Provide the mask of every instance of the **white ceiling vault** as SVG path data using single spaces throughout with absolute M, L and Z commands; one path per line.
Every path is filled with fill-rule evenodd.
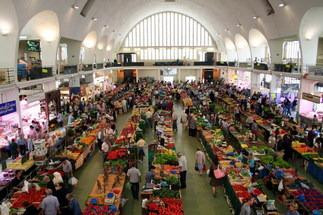
M 53 10 L 57 15 L 59 20 L 61 37 L 64 37 L 79 40 L 83 40 L 89 32 L 96 31 L 98 35 L 98 40 L 105 36 L 108 44 L 115 46 L 120 46 L 120 45 L 130 29 L 138 22 L 147 16 L 162 11 L 174 11 L 182 13 L 192 17 L 205 26 L 218 44 L 219 48 L 224 47 L 223 38 L 229 37 L 234 41 L 235 34 L 241 34 L 244 38 L 248 39 L 250 29 L 257 29 L 263 33 L 268 40 L 295 35 L 298 34 L 301 19 L 308 9 L 319 6 L 323 6 L 323 0 L 175 0 L 174 2 L 165 2 L 165 0 L 95 0 L 86 17 L 81 16 L 80 13 L 87 0 L 12 0 L 16 9 L 19 29 L 21 30 L 30 19 L 36 14 L 45 10 Z M 274 14 L 267 16 L 267 12 L 266 1 L 270 3 L 275 12 Z M 76 4 L 81 8 L 78 10 L 72 10 L 72 4 Z M 286 7 L 279 7 L 279 3 L 285 3 Z M 99 20 L 95 22 L 91 19 L 95 17 Z M 104 28 L 105 25 L 109 27 Z

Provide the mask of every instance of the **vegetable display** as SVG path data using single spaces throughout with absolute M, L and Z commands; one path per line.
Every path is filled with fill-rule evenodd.
M 161 188 L 163 189 L 155 190 L 153 192 L 153 196 L 157 196 L 161 198 L 175 198 L 179 199 L 180 197 L 180 195 L 179 191 L 170 190 L 166 188 Z
M 167 154 L 162 153 L 160 154 L 156 154 L 155 160 L 154 162 L 155 164 L 159 164 L 164 165 L 164 164 L 173 165 L 178 165 L 178 163 L 176 155 L 172 154 L 173 155 Z
M 163 198 L 162 197 L 161 202 L 152 202 L 147 205 L 147 208 L 150 210 L 149 215 L 184 215 L 183 206 L 183 204 L 181 200 L 170 198 Z

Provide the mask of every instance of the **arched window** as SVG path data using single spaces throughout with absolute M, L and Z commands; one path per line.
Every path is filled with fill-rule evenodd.
M 140 55 L 141 60 L 175 60 L 179 59 L 198 60 L 204 60 L 204 53 L 207 51 L 214 51 L 216 46 L 207 30 L 198 22 L 194 19 L 181 13 L 171 12 L 161 12 L 147 17 L 136 24 L 128 34 L 124 41 L 123 46 L 124 49 L 135 51 Z
M 297 62 L 298 59 L 301 58 L 300 46 L 299 41 L 285 41 L 283 44 L 283 60 L 285 60 L 289 62 Z

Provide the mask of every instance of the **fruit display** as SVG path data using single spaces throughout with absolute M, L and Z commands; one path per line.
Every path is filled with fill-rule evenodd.
M 38 190 L 34 188 L 32 188 L 27 191 L 29 192 L 18 192 L 14 193 L 11 199 L 12 207 L 17 209 L 19 208 L 23 208 L 23 204 L 26 200 L 29 203 L 33 204 L 36 207 L 38 207 L 45 196 L 45 188 L 39 188 Z
M 323 194 L 318 191 L 319 190 L 313 189 L 304 189 L 300 188 L 291 192 L 291 193 L 294 197 L 296 199 L 302 203 L 305 207 L 311 211 L 315 210 L 319 210 L 323 208 Z
M 116 210 L 114 205 L 99 206 L 97 205 L 88 205 L 83 212 L 83 215 L 101 215 L 103 214 L 108 215 L 112 215 L 116 214 Z
M 148 204 L 147 207 L 150 212 L 149 211 L 149 215 L 184 215 L 183 205 L 182 201 L 177 199 L 171 198 L 163 198 L 158 201 L 153 201 Z
M 113 160 L 120 159 L 126 156 L 127 156 L 128 152 L 129 151 L 125 148 L 120 148 L 118 149 L 112 150 L 107 153 L 107 160 Z

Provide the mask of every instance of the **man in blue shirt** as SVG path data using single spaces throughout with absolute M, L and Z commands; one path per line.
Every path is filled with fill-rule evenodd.
M 69 202 L 69 207 L 72 214 L 73 215 L 82 215 L 81 209 L 78 201 L 73 197 L 72 193 L 70 193 L 66 195 L 66 198 Z

